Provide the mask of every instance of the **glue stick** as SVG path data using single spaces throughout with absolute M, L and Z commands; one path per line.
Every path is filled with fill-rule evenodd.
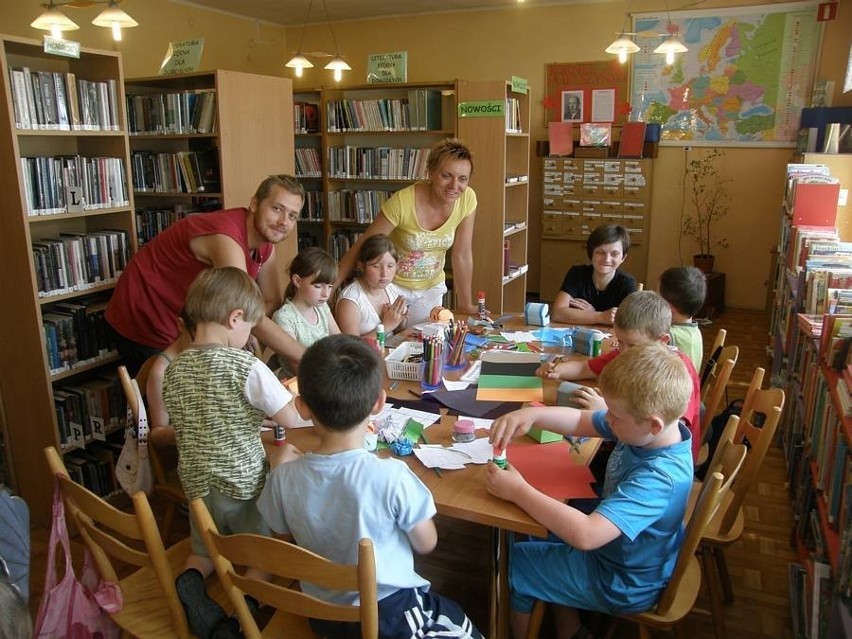
M 274 433 L 274 444 L 277 446 L 282 446 L 286 443 L 286 439 L 285 430 L 283 426 L 276 424 L 273 431 Z
M 507 466 L 506 453 L 506 449 L 501 449 L 494 445 L 493 450 L 493 454 L 492 461 L 500 468 L 505 470 Z

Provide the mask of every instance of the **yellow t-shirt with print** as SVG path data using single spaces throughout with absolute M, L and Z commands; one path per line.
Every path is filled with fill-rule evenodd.
M 462 221 L 476 209 L 477 202 L 475 193 L 472 188 L 467 188 L 456 202 L 451 214 L 445 223 L 436 230 L 426 230 L 419 225 L 415 212 L 415 184 L 397 192 L 383 204 L 382 211 L 387 219 L 396 227 L 389 237 L 396 247 L 399 255 L 395 283 L 413 290 L 426 290 L 445 281 L 444 268 L 446 253 L 453 243 L 456 229 Z

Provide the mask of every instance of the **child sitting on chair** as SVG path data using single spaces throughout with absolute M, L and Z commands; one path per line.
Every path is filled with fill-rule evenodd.
M 630 246 L 629 232 L 621 225 L 606 224 L 595 228 L 586 241 L 586 252 L 591 261 L 591 265 L 577 265 L 570 268 L 565 277 L 560 290 L 554 302 L 552 314 L 553 321 L 575 324 L 613 324 L 617 309 L 626 296 L 637 290 L 637 283 L 632 276 L 618 269 L 627 257 Z
M 312 247 L 300 251 L 292 260 L 289 270 L 290 280 L 285 292 L 285 303 L 272 315 L 275 323 L 302 345 L 308 347 L 320 339 L 332 334 L 339 334 L 340 330 L 332 315 L 327 302 L 333 290 L 333 284 L 337 276 L 337 264 L 332 256 L 320 248 Z M 294 360 L 284 361 L 280 356 L 278 360 L 287 377 L 298 369 L 299 362 Z
M 398 256 L 396 247 L 386 235 L 378 234 L 366 239 L 360 249 L 357 262 L 359 273 L 353 282 L 342 291 L 336 305 L 335 312 L 341 332 L 352 335 L 364 337 L 376 337 L 376 326 L 381 323 L 387 336 L 404 326 L 407 312 L 407 304 L 402 292 L 393 282 L 397 266 Z
M 611 363 L 601 375 L 600 384 L 608 411 L 583 411 L 566 407 L 529 407 L 508 414 L 494 421 L 488 439 L 501 449 L 534 426 L 567 435 L 603 437 L 617 442 L 608 463 L 601 501 L 589 515 L 533 489 L 510 464 L 505 471 L 490 463 L 485 487 L 491 493 L 518 505 L 560 539 L 516 542 L 510 552 L 511 626 L 514 639 L 526 638 L 530 614 L 535 599 L 558 604 L 557 622 L 563 637 L 582 637 L 588 634 L 580 625 L 577 608 L 615 614 L 636 613 L 652 609 L 673 572 L 681 539 L 685 509 L 692 484 L 691 433 L 679 418 L 684 413 L 694 386 L 682 359 L 657 341 L 631 347 Z
M 700 370 L 703 359 L 703 338 L 698 325 L 693 318 L 704 305 L 707 287 L 704 273 L 695 267 L 672 267 L 663 272 L 659 281 L 659 293 L 668 302 L 672 312 L 672 324 L 669 332 L 670 344 L 676 347 L 690 358 L 696 370 Z
M 589 378 L 601 375 L 605 368 L 622 353 L 635 346 L 657 341 L 668 344 L 672 318 L 670 306 L 660 295 L 652 291 L 637 291 L 627 296 L 619 308 L 613 329 L 617 347 L 602 355 L 588 359 L 575 359 L 561 362 L 557 361 L 542 365 L 537 371 L 537 375 L 552 379 L 569 380 Z M 700 412 L 701 398 L 699 377 L 689 358 L 678 349 L 673 350 L 683 360 L 693 382 L 693 392 L 683 415 L 693 436 L 694 455 L 697 460 L 700 444 Z M 604 409 L 607 405 L 593 388 L 585 386 L 575 392 L 575 399 L 579 405 L 589 410 Z
M 242 270 L 231 266 L 204 270 L 188 289 L 185 307 L 186 316 L 195 329 L 194 341 L 166 368 L 163 384 L 163 400 L 175 433 L 179 455 L 178 473 L 188 500 L 202 497 L 219 530 L 224 534 L 243 532 L 269 535 L 270 531 L 257 510 L 256 499 L 263 487 L 269 467 L 261 437 L 261 423 L 267 414 L 280 426 L 289 427 L 297 421 L 292 398 L 272 372 L 251 353 L 243 349 L 252 329 L 264 315 L 264 299 L 256 283 Z M 199 533 L 191 521 L 192 552 L 175 584 L 192 632 L 200 638 L 230 636 L 241 636 L 235 619 L 228 619 L 221 607 L 206 594 L 204 580 L 214 569 Z
M 415 572 L 412 549 L 421 554 L 432 552 L 438 540 L 433 518 L 436 510 L 431 493 L 403 461 L 375 456 L 363 447 L 369 414 L 379 412 L 385 401 L 380 360 L 371 347 L 353 336 L 339 335 L 323 338 L 308 349 L 302 358 L 298 374 L 299 394 L 294 402 L 303 419 L 312 419 L 321 443 L 315 451 L 273 468 L 258 502 L 258 508 L 274 532 L 336 563 L 356 564 L 359 539 L 372 538 L 377 558 L 376 568 L 380 638 L 442 637 L 477 638 L 482 636 L 456 603 L 430 591 L 428 582 Z M 361 636 L 358 624 L 310 620 L 317 635 L 341 639 Z M 301 586 L 305 593 L 334 603 L 356 605 L 357 592 L 332 592 L 303 581 Z

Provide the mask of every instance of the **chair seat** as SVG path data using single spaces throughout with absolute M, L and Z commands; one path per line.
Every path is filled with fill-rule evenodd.
M 686 616 L 692 609 L 698 596 L 702 581 L 699 560 L 693 556 L 690 561 L 685 574 L 677 590 L 677 595 L 672 606 L 666 615 L 659 614 L 654 610 L 627 616 L 626 618 L 642 624 L 667 628 Z
M 172 639 L 176 636 L 167 605 L 167 600 L 162 595 L 162 589 L 153 571 L 149 567 L 141 568 L 120 581 L 123 600 L 123 609 L 111 617 L 120 628 L 134 636 L 149 639 L 167 638 Z M 176 575 L 183 571 L 186 559 L 191 553 L 191 538 L 186 538 L 168 549 L 166 553 L 172 573 Z M 215 575 L 207 581 L 208 594 L 228 611 L 233 611 L 219 581 Z
M 283 637 L 290 639 L 317 639 L 310 626 L 307 618 L 295 615 L 282 610 L 277 610 L 262 631 L 262 636 L 266 639 L 277 639 Z

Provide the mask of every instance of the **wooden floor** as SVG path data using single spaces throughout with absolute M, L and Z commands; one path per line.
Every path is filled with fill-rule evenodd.
M 726 623 L 730 639 L 792 639 L 787 564 L 795 558 L 789 543 L 792 515 L 786 485 L 786 475 L 780 447 L 770 449 L 761 471 L 758 485 L 746 499 L 746 530 L 743 538 L 726 551 L 736 600 L 726 608 Z M 431 581 L 435 591 L 458 600 L 481 630 L 486 631 L 487 608 L 488 530 L 480 526 L 438 517 L 439 544 L 432 554 L 417 559 L 418 570 Z M 740 356 L 729 387 L 731 399 L 741 397 L 756 366 L 769 367 L 766 353 L 767 317 L 763 312 L 729 310 L 702 329 L 707 350 L 718 328 L 723 327 L 728 331 L 726 343 L 740 346 Z M 34 617 L 43 588 L 48 532 L 45 528 L 37 527 L 32 530 L 31 609 Z M 683 635 L 695 639 L 710 639 L 714 636 L 709 618 L 693 613 L 682 624 Z M 624 623 L 616 629 L 616 639 L 637 637 L 636 629 Z M 552 629 L 545 627 L 541 637 L 552 637 Z M 78 553 L 80 543 L 72 543 Z

